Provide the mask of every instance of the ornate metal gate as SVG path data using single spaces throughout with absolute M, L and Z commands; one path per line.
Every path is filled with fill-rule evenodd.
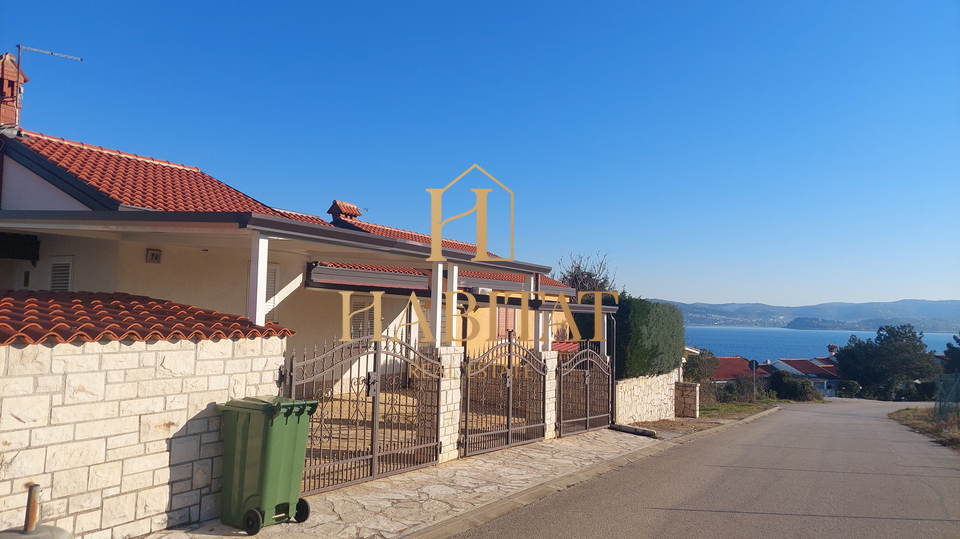
M 462 394 L 460 450 L 463 457 L 516 445 L 542 440 L 545 433 L 545 399 L 546 367 L 539 354 L 517 343 L 511 332 L 510 338 L 495 344 L 482 353 L 475 354 L 475 358 L 465 355 L 461 378 Z
M 607 427 L 611 424 L 611 414 L 612 402 L 611 398 L 612 384 L 610 357 L 602 355 L 589 347 L 559 359 L 557 371 L 558 389 L 558 427 L 559 437 Z
M 293 365 L 293 397 L 299 399 L 315 399 L 319 401 L 318 409 L 311 418 L 302 490 L 305 495 L 437 463 L 438 455 L 439 383 L 442 371 L 435 348 L 416 349 L 405 342 L 373 341 L 373 335 L 342 344 L 309 358 L 305 356 Z

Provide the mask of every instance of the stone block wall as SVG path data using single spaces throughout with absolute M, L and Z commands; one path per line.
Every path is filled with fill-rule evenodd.
M 675 393 L 675 413 L 677 417 L 686 418 L 699 418 L 699 390 L 700 384 L 693 382 L 677 382 Z
M 276 370 L 283 361 L 284 337 L 211 340 L 132 341 L 60 344 L 0 345 L 0 529 L 23 526 L 26 482 L 42 485 L 40 522 L 66 529 L 81 539 L 127 539 L 172 526 L 218 517 L 222 460 L 219 413 L 214 405 L 236 397 L 277 395 Z
M 641 377 L 616 381 L 615 388 L 615 422 L 619 424 L 629 424 L 642 421 L 655 421 L 675 418 L 675 385 L 679 381 L 679 369 L 662 375 Z

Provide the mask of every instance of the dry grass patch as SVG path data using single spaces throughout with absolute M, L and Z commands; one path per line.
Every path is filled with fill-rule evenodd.
M 942 420 L 935 417 L 932 408 L 907 408 L 888 414 L 890 418 L 920 433 L 932 438 L 943 445 L 950 447 L 956 450 L 960 450 L 960 417 L 954 414 Z
M 701 405 L 700 412 L 700 418 L 679 418 L 672 420 L 651 421 L 634 423 L 634 426 L 656 430 L 660 438 L 668 439 L 712 428 L 722 424 L 742 419 L 770 408 L 771 404 L 744 402 L 735 402 L 731 403 L 715 403 L 708 405 Z

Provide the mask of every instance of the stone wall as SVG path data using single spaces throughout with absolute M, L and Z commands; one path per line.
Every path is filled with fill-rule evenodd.
M 654 421 L 675 418 L 675 385 L 679 380 L 679 369 L 662 375 L 641 377 L 616 381 L 615 410 L 616 424 L 629 424 L 642 421 Z
M 686 418 L 699 418 L 699 390 L 700 384 L 693 382 L 676 382 L 675 412 L 677 417 Z
M 141 536 L 167 527 L 219 517 L 219 488 L 222 466 L 220 415 L 214 406 L 231 398 L 277 395 L 276 370 L 283 361 L 284 337 L 242 339 L 16 345 L 0 346 L 0 529 L 23 526 L 26 482 L 42 485 L 40 522 L 66 529 L 82 539 L 122 539 Z

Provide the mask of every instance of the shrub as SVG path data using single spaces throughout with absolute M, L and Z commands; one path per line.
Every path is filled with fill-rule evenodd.
M 754 398 L 754 382 L 752 376 L 739 376 L 735 380 L 721 384 L 716 384 L 716 400 L 723 403 L 738 402 L 751 402 Z M 761 378 L 756 381 L 756 399 L 761 400 L 769 398 L 769 389 Z
M 859 383 L 853 380 L 844 380 L 839 383 L 839 386 L 837 392 L 837 397 L 852 398 L 857 397 L 862 389 Z
M 776 371 L 770 378 L 770 390 L 776 393 L 777 398 L 798 401 L 810 401 L 817 400 L 820 396 L 819 392 L 814 388 L 810 380 L 805 378 L 799 379 L 795 379 L 791 373 L 784 371 Z

